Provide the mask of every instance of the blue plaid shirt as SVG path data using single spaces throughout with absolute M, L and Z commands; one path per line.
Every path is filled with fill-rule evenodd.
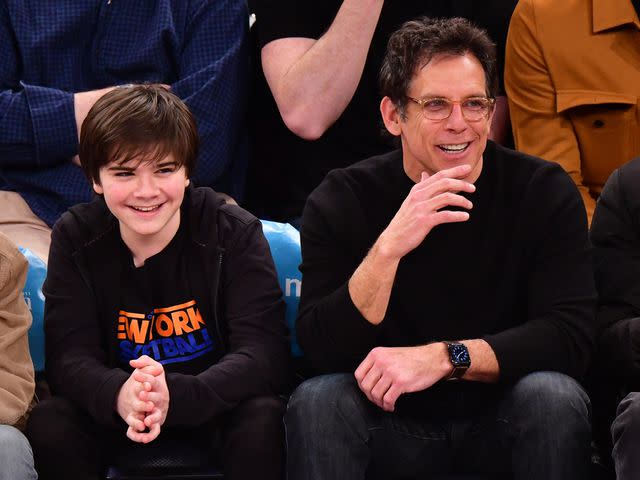
M 91 199 L 91 188 L 80 168 L 70 162 L 77 151 L 77 134 L 72 93 L 128 83 L 155 82 L 170 84 L 173 92 L 183 99 L 196 117 L 201 143 L 198 165 L 192 180 L 195 184 L 213 186 L 236 197 L 241 196 L 246 164 L 245 118 L 247 71 L 246 35 L 248 26 L 248 14 L 243 0 L 0 0 L 0 189 L 18 191 L 37 215 L 51 226 L 70 205 Z

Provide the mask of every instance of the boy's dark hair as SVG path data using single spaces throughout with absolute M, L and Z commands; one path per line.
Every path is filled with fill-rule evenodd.
M 100 98 L 90 110 L 82 125 L 79 146 L 79 156 L 83 170 L 90 181 L 100 184 L 99 173 L 100 168 L 113 161 L 122 164 L 135 158 L 145 162 L 153 162 L 161 160 L 171 153 L 178 166 L 185 166 L 187 178 L 194 171 L 199 143 L 196 124 L 193 116 L 186 105 L 166 88 L 160 85 L 134 85 L 116 88 Z
M 496 47 L 484 30 L 477 27 L 464 18 L 446 18 L 436 19 L 423 17 L 404 23 L 389 39 L 379 76 L 380 87 L 382 96 L 388 96 L 403 114 L 408 100 L 406 96 L 409 85 L 417 69 L 425 65 L 436 55 L 463 55 L 469 53 L 476 57 L 482 66 L 485 74 L 488 97 L 494 98 L 498 92 L 498 82 L 496 72 Z

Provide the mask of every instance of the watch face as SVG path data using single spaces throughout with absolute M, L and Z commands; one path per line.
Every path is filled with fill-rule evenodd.
M 448 344 L 448 348 L 451 362 L 455 366 L 462 366 L 470 364 L 470 357 L 466 346 L 462 344 Z

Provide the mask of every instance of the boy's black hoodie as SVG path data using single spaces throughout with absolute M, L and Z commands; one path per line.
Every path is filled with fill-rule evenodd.
M 170 397 L 170 405 L 165 423 L 166 427 L 199 425 L 228 410 L 246 398 L 280 393 L 287 385 L 289 352 L 284 315 L 284 307 L 271 254 L 259 220 L 238 206 L 228 205 L 210 188 L 187 188 L 181 211 L 181 228 L 185 228 L 188 245 L 181 261 L 187 262 L 189 275 L 193 275 L 194 295 L 204 300 L 214 318 L 209 320 L 214 344 L 225 346 L 220 360 L 197 375 L 166 373 Z M 46 372 L 53 394 L 66 397 L 87 410 L 100 425 L 113 425 L 122 422 L 115 411 L 117 394 L 131 373 L 121 367 L 114 333 L 119 305 L 118 284 L 124 266 L 118 253 L 122 243 L 117 219 L 110 213 L 102 197 L 91 202 L 75 206 L 62 216 L 53 228 L 47 276 L 43 289 L 45 296 Z

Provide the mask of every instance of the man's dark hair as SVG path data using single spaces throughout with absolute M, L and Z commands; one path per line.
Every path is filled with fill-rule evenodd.
M 193 116 L 186 105 L 166 88 L 160 85 L 135 85 L 115 88 L 100 98 L 90 110 L 82 125 L 79 146 L 79 155 L 82 167 L 89 180 L 99 184 L 99 169 L 113 161 L 122 164 L 134 159 L 146 162 L 156 162 L 171 154 L 179 167 L 184 166 L 188 178 L 194 170 L 197 156 L 199 141 L 196 124 Z
M 402 113 L 406 107 L 408 87 L 417 70 L 425 65 L 437 55 L 464 55 L 468 53 L 476 57 L 482 66 L 485 74 L 488 96 L 494 98 L 498 92 L 498 82 L 496 72 L 496 46 L 487 35 L 486 31 L 475 26 L 465 18 L 447 18 L 435 19 L 423 17 L 418 19 L 406 22 L 390 36 L 379 76 L 381 95 L 389 97 Z

